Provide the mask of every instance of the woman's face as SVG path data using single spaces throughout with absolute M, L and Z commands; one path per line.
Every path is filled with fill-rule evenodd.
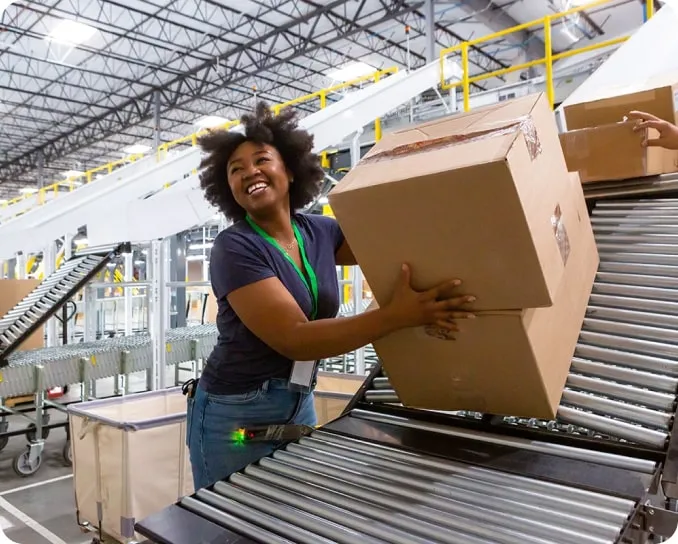
M 227 168 L 227 175 L 228 183 L 237 203 L 249 213 L 253 215 L 271 210 L 281 206 L 289 207 L 289 190 L 290 176 L 280 155 L 276 149 L 269 145 L 246 141 L 241 144 L 234 152 L 230 158 Z

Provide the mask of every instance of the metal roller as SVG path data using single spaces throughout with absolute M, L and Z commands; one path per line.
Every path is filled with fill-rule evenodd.
M 668 431 L 672 418 L 671 414 L 654 410 L 601 397 L 596 395 L 565 389 L 562 396 L 561 404 L 592 411 L 596 413 L 606 415 L 629 422 L 636 423 L 664 431 Z M 590 427 L 595 430 L 603 430 L 595 427 Z
M 640 311 L 606 307 L 602 306 L 589 305 L 587 312 L 587 316 L 591 318 L 598 319 L 620 323 L 627 323 L 645 325 L 668 329 L 674 329 L 674 334 L 678 329 L 678 315 L 667 315 Z
M 529 497 L 518 490 L 493 488 L 489 486 L 478 486 L 479 490 L 473 490 L 463 486 L 442 485 L 429 479 L 425 481 L 352 460 L 348 461 L 335 458 L 317 459 L 287 451 L 278 450 L 273 455 L 273 459 L 299 469 L 328 476 L 336 479 L 418 504 L 422 504 L 444 510 L 449 513 L 467 512 L 469 508 L 485 507 L 496 511 L 551 523 L 576 529 L 576 521 L 582 522 L 582 518 L 547 506 L 542 506 L 533 502 L 534 497 Z M 493 541 L 510 542 L 540 542 L 544 539 L 533 537 L 525 528 L 514 530 L 488 520 L 481 527 L 469 526 L 466 530 L 480 537 L 489 538 Z M 607 532 L 618 531 L 618 526 L 603 527 L 604 521 L 591 530 Z M 466 505 L 466 509 L 460 510 L 460 503 Z M 497 491 L 499 496 L 492 492 Z
M 674 406 L 676 401 L 675 395 L 657 392 L 628 385 L 625 385 L 602 379 L 588 377 L 570 373 L 567 380 L 567 387 L 600 394 L 624 401 L 634 403 L 653 408 L 663 411 L 669 414 L 673 413 Z
M 654 357 L 665 357 L 669 358 L 674 356 L 676 352 L 676 346 L 653 341 L 632 338 L 582 330 L 580 334 L 580 344 L 602 347 L 625 352 L 626 351 Z M 674 365 L 678 365 L 678 361 L 673 361 Z
M 634 262 L 617 262 L 613 260 L 603 260 L 599 266 L 599 272 L 604 272 L 643 275 L 649 275 L 669 277 L 678 277 L 678 268 L 675 263 L 674 266 L 662 264 L 649 264 Z
M 590 361 L 576 357 L 572 361 L 571 372 L 577 372 L 583 374 L 600 378 L 608 378 L 622 384 L 629 384 L 633 386 L 646 388 L 654 392 L 669 393 L 674 400 L 678 389 L 678 378 L 637 370 L 630 369 L 603 363 Z
M 520 533 L 525 542 L 542 541 L 570 543 L 601 542 L 605 541 L 575 529 L 571 530 L 557 525 L 557 520 L 553 519 L 547 525 L 529 517 L 530 511 L 520 510 L 518 504 L 514 509 L 521 514 L 517 516 L 489 509 L 485 504 L 480 505 L 434 496 L 405 488 L 397 494 L 377 490 L 368 485 L 360 485 L 315 472 L 312 467 L 301 468 L 279 460 L 269 458 L 262 460 L 261 466 L 251 466 L 246 469 L 246 473 L 280 487 L 296 489 L 313 498 L 332 504 L 339 503 L 348 508 L 353 508 L 379 519 L 388 519 L 388 523 L 437 542 L 463 543 L 470 542 L 488 542 L 474 535 L 477 524 L 493 531 L 498 526 Z M 492 541 L 507 541 L 500 532 Z M 508 539 L 513 542 L 513 537 L 509 534 Z
M 596 282 L 593 287 L 593 293 L 613 295 L 636 298 L 642 298 L 654 300 L 663 300 L 671 302 L 678 302 L 678 290 L 674 289 L 670 289 L 640 286 L 630 285 L 626 284 L 622 285 L 611 283 Z M 678 251 L 678 244 L 676 248 Z
M 200 501 L 260 527 L 289 539 L 294 543 L 307 544 L 334 544 L 334 541 L 301 528 L 294 524 L 286 522 L 272 515 L 246 506 L 234 500 L 225 497 L 219 494 L 204 489 L 197 491 L 195 497 Z M 187 499 L 182 499 L 181 504 Z
M 516 486 L 524 489 L 547 494 L 586 504 L 589 503 L 607 508 L 625 510 L 631 507 L 633 502 L 628 500 L 570 487 L 523 476 L 498 471 L 416 453 L 410 452 L 379 444 L 375 444 L 354 438 L 334 434 L 320 430 L 312 433 L 311 437 L 303 438 L 298 442 L 303 445 L 311 445 L 315 448 L 332 453 L 337 448 L 341 451 L 355 455 L 361 452 L 385 459 L 389 459 L 410 465 L 455 474 L 469 475 L 480 480 L 501 485 Z
M 363 511 L 358 513 L 354 510 L 330 503 L 323 503 L 307 498 L 296 490 L 291 490 L 276 486 L 271 486 L 251 476 L 251 471 L 249 475 L 233 474 L 229 479 L 230 483 L 276 502 L 284 503 L 319 517 L 377 538 L 377 542 L 392 542 L 396 544 L 429 544 L 427 540 L 393 527 L 387 511 Z M 226 484 L 220 482 L 216 485 L 220 489 Z M 365 514 L 372 514 L 369 518 Z
M 596 277 L 596 282 L 607 283 L 612 283 L 624 285 L 643 286 L 650 287 L 676 289 L 676 281 L 675 277 L 670 276 L 650 275 L 634 274 L 614 272 L 605 272 L 599 271 Z
M 606 262 L 640 264 L 641 263 L 645 265 L 659 265 L 674 266 L 678 265 L 678 255 L 664 254 L 660 252 L 650 252 L 646 253 L 640 252 L 609 252 L 599 247 L 599 252 L 602 263 Z
M 624 253 L 630 253 L 634 254 L 643 253 L 657 254 L 662 256 L 666 255 L 678 257 L 678 248 L 676 245 L 667 243 L 661 244 L 657 243 L 653 244 L 647 243 L 643 244 L 639 243 L 634 244 L 624 243 L 619 241 L 598 242 L 598 249 L 600 254 L 612 253 L 617 258 Z
M 254 538 L 266 543 L 275 544 L 295 544 L 291 540 L 281 537 L 257 525 L 248 522 L 234 515 L 191 497 L 186 497 L 181 500 L 181 505 L 188 510 L 220 525 L 229 529 L 250 535 Z
M 390 403 L 400 403 L 400 400 L 397 395 L 393 389 L 382 389 L 380 390 L 370 390 L 366 391 L 365 395 L 365 399 L 367 402 Z
M 558 418 L 563 421 L 598 431 L 627 440 L 656 448 L 660 450 L 664 449 L 668 440 L 668 433 L 654 430 L 598 415 L 589 413 L 561 404 L 558 410 Z
M 586 331 L 601 333 L 624 337 L 631 337 L 640 339 L 665 343 L 672 343 L 678 340 L 675 330 L 645 325 L 612 321 L 589 317 L 584 320 L 583 325 Z
M 333 542 L 344 544 L 353 544 L 357 542 L 363 542 L 367 544 L 385 544 L 384 540 L 371 537 L 363 533 L 351 530 L 347 527 L 310 514 L 297 508 L 274 501 L 265 498 L 224 482 L 217 482 L 214 486 L 214 492 L 248 507 L 273 516 L 283 521 L 303 528 L 311 532 L 329 539 Z
M 678 377 L 678 361 L 667 358 L 637 353 L 627 352 L 603 347 L 605 339 L 590 335 L 591 340 L 600 339 L 600 345 L 587 344 L 580 342 L 576 347 L 575 352 L 575 356 L 585 359 L 604 363 L 608 363 L 639 370 L 656 372 L 666 376 L 674 376 Z

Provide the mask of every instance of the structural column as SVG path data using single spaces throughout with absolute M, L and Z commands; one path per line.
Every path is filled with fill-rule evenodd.
M 169 240 L 153 240 L 150 246 L 150 277 L 149 308 L 150 312 L 149 329 L 152 342 L 153 362 L 150 378 L 149 388 L 153 390 L 163 389 L 167 386 L 166 349 L 165 341 L 169 318 L 169 306 L 167 282 L 169 263 L 168 259 L 169 247 Z
M 435 23 L 435 4 L 434 0 L 425 0 L 424 11 L 425 11 L 426 51 L 426 58 L 429 63 L 436 59 Z
M 182 233 L 171 238 L 170 247 L 171 263 L 169 280 L 172 282 L 186 282 L 186 235 Z M 173 317 L 169 325 L 173 328 L 186 326 L 186 287 L 177 287 L 174 296 L 174 303 L 175 311 Z

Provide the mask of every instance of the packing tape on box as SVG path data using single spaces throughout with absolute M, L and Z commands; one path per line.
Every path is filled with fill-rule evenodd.
M 420 140 L 416 142 L 405 144 L 367 156 L 362 159 L 363 164 L 382 161 L 404 156 L 410 156 L 417 153 L 430 151 L 462 144 L 466 144 L 519 132 L 523 134 L 531 160 L 535 160 L 542 150 L 541 144 L 532 117 L 528 115 L 513 120 L 496 123 L 497 126 L 463 134 L 455 134 L 442 137 Z M 423 129 L 418 129 L 423 135 L 427 136 Z

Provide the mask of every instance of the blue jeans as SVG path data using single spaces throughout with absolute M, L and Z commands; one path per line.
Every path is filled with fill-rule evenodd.
M 317 422 L 313 394 L 289 391 L 286 380 L 273 379 L 266 382 L 256 390 L 241 394 L 221 395 L 209 394 L 197 384 L 195 395 L 188 399 L 187 428 L 187 444 L 189 448 L 195 490 L 209 486 L 218 481 L 224 479 L 253 462 L 271 453 L 278 444 L 273 442 L 254 442 L 239 444 L 232 441 L 232 433 L 240 428 L 273 424 L 299 424 L 315 426 Z

